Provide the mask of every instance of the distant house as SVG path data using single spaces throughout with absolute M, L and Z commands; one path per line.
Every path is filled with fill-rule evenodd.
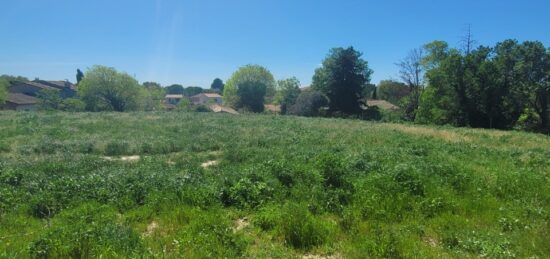
M 265 111 L 271 112 L 274 113 L 280 113 L 281 111 L 281 107 L 280 105 L 266 104 L 265 106 L 264 104 Z
M 37 110 L 39 101 L 37 98 L 27 95 L 20 93 L 8 93 L 8 95 L 6 101 L 3 105 L 0 105 L 0 108 L 3 110 L 29 111 L 32 111 Z
M 45 90 L 50 90 L 59 91 L 59 89 L 51 86 L 36 82 L 18 82 L 9 87 L 9 92 L 12 93 L 17 93 L 26 95 L 31 96 L 37 96 L 40 91 Z
M 179 94 L 169 94 L 165 96 L 165 102 L 166 104 L 177 105 L 181 102 L 182 99 L 186 98 L 188 98 L 183 95 Z
M 201 93 L 190 98 L 192 103 L 196 105 L 207 104 L 217 104 L 221 105 L 223 101 L 222 100 L 222 96 L 218 94 L 214 93 Z

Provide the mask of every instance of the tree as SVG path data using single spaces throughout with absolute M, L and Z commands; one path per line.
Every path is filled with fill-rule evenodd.
M 211 85 L 211 89 L 214 90 L 219 91 L 217 92 L 223 93 L 224 89 L 224 85 L 225 86 L 222 80 L 218 78 L 215 78 Z
M 265 97 L 267 87 L 261 82 L 256 82 L 248 81 L 240 84 L 237 91 L 237 95 L 239 96 L 239 100 L 237 108 L 243 108 L 246 110 L 253 112 L 264 112 L 264 95 Z
M 198 94 L 202 93 L 204 89 L 200 87 L 196 86 L 189 86 L 183 90 L 183 95 L 190 97 Z
M 227 82 L 224 89 L 224 102 L 235 108 L 242 108 L 257 112 L 262 112 L 264 108 L 265 96 L 269 89 L 275 89 L 275 81 L 273 76 L 269 70 L 264 67 L 257 65 L 247 65 L 238 69 Z
M 474 50 L 471 34 L 467 35 L 462 51 L 457 49 L 449 49 L 447 44 L 443 42 L 435 42 L 427 44 L 425 48 L 428 54 L 423 59 L 422 64 L 427 68 L 426 77 L 428 85 L 422 96 L 416 122 L 426 123 L 449 124 L 461 126 L 507 129 L 518 127 L 522 129 L 550 132 L 550 126 L 548 109 L 550 105 L 550 51 L 540 42 L 527 41 L 520 44 L 515 40 L 506 40 L 497 44 L 493 47 L 478 46 Z
M 37 96 L 40 100 L 40 105 L 43 109 L 50 110 L 56 110 L 61 109 L 63 101 L 58 90 L 49 89 L 45 89 L 38 92 Z
M 293 105 L 296 101 L 301 92 L 300 87 L 300 81 L 295 77 L 283 80 L 279 80 L 277 84 L 278 89 L 277 93 L 276 100 L 281 106 L 281 114 L 287 114 L 289 107 Z
M 81 97 L 86 104 L 87 110 L 94 111 L 116 111 L 121 112 L 125 111 L 138 110 L 142 103 L 143 95 L 142 88 L 136 80 L 126 73 L 121 73 L 112 68 L 96 65 L 86 72 L 85 76 L 79 85 L 79 92 Z
M 8 94 L 9 81 L 5 79 L 0 77 L 0 104 L 4 104 L 7 98 Z
M 378 90 L 378 95 L 379 99 L 385 100 L 395 105 L 399 105 L 403 98 L 407 96 L 411 93 L 409 86 L 401 82 L 390 80 L 381 80 L 377 88 Z
M 146 82 L 142 83 L 143 86 L 148 89 L 162 89 L 162 87 L 159 83 L 153 82 Z
M 421 91 L 424 87 L 424 67 L 422 64 L 424 57 L 424 51 L 421 47 L 410 51 L 408 55 L 401 61 L 397 64 L 400 69 L 399 73 L 403 82 L 409 86 L 411 95 L 406 99 L 405 108 L 405 116 L 413 121 L 416 116 L 416 114 L 420 100 Z
M 154 111 L 162 109 L 162 100 L 164 100 L 165 94 L 165 89 L 159 84 L 155 82 L 144 82 L 142 90 L 143 94 L 143 109 L 146 111 Z
M 362 54 L 352 47 L 346 49 L 342 48 L 337 48 L 331 49 L 329 53 L 323 62 L 322 67 L 316 69 L 313 79 L 312 88 L 322 93 L 328 97 L 329 101 L 329 108 L 330 112 L 341 112 L 345 114 L 358 114 L 362 112 L 362 106 L 364 103 L 364 90 L 366 86 L 370 81 L 370 77 L 373 72 L 368 66 L 368 62 L 361 58 Z
M 519 50 L 521 55 L 521 59 L 516 65 L 515 70 L 521 74 L 521 79 L 519 83 L 520 90 L 526 98 L 528 108 L 533 109 L 537 114 L 539 118 L 539 130 L 550 133 L 550 126 L 548 117 L 550 101 L 550 53 L 541 42 L 526 41 L 521 45 Z
M 84 73 L 79 69 L 77 69 L 76 80 L 77 78 L 77 84 L 79 84 L 81 82 L 84 77 Z
M 320 116 L 320 109 L 328 105 L 328 99 L 321 92 L 313 90 L 307 90 L 302 92 L 301 92 L 296 101 L 295 104 L 290 107 L 288 113 L 294 115 L 310 117 L 316 116 Z
M 377 88 L 376 87 L 373 91 L 372 96 L 371 94 L 371 98 L 374 100 L 377 100 L 378 98 L 377 92 Z
M 169 86 L 165 89 L 167 94 L 179 95 L 183 95 L 184 93 L 184 87 L 182 85 L 176 84 L 174 84 Z

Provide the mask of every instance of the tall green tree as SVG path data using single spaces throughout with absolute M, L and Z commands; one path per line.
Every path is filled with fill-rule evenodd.
M 77 78 L 77 84 L 79 84 L 81 82 L 84 77 L 84 73 L 79 69 L 77 69 L 76 80 Z
M 266 95 L 270 90 L 268 89 L 275 89 L 275 81 L 273 76 L 269 70 L 264 67 L 257 65 L 247 65 L 238 69 L 227 82 L 224 89 L 224 102 L 236 108 L 242 108 L 257 112 L 262 112 L 264 109 L 264 104 Z
M 86 72 L 85 76 L 79 85 L 79 93 L 86 105 L 87 110 L 94 111 L 116 111 L 121 112 L 141 109 L 143 98 L 143 89 L 137 81 L 128 74 L 119 72 L 112 68 L 96 65 Z
M 364 94 L 366 85 L 370 82 L 370 78 L 373 72 L 368 66 L 368 62 L 361 58 L 363 55 L 352 47 L 347 48 L 332 48 L 323 62 L 321 67 L 316 70 L 313 79 L 312 88 L 322 93 L 328 97 L 329 101 L 329 110 L 332 112 L 341 112 L 345 114 L 358 114 L 362 112 L 362 107 L 365 98 Z
M 211 89 L 217 91 L 221 93 L 223 93 L 225 84 L 224 84 L 222 80 L 218 78 L 215 78 L 211 85 Z
M 281 108 L 281 114 L 287 114 L 289 107 L 295 104 L 296 100 L 301 93 L 300 86 L 300 81 L 295 77 L 287 79 L 277 81 L 277 94 L 276 101 L 280 104 Z

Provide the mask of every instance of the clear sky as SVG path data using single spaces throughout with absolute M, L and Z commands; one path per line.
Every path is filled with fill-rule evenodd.
M 469 23 L 476 41 L 481 44 L 490 45 L 508 38 L 522 40 L 539 40 L 550 48 L 550 0 L 377 0 L 132 0 L 0 0 L 0 74 L 22 75 L 30 78 L 75 80 L 76 68 L 85 70 L 95 64 L 107 65 L 135 76 L 140 81 L 154 81 L 167 85 L 175 83 L 208 87 L 214 78 L 219 77 L 225 81 L 239 66 L 252 63 L 267 66 L 278 80 L 296 75 L 304 85 L 310 84 L 312 75 L 330 48 L 352 46 L 364 53 L 364 57 L 374 71 L 373 82 L 398 77 L 398 68 L 394 65 L 411 49 L 433 40 L 445 40 L 453 46 L 458 46 Z

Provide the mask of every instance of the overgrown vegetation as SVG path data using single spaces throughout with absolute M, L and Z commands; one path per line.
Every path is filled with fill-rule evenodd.
M 547 136 L 528 133 L 383 124 L 349 120 L 258 115 L 238 116 L 204 113 L 28 113 L 4 112 L 0 115 L 0 258 L 49 257 L 203 257 L 272 257 L 333 256 L 351 258 L 439 258 L 443 257 L 542 258 L 550 256 L 550 140 Z

